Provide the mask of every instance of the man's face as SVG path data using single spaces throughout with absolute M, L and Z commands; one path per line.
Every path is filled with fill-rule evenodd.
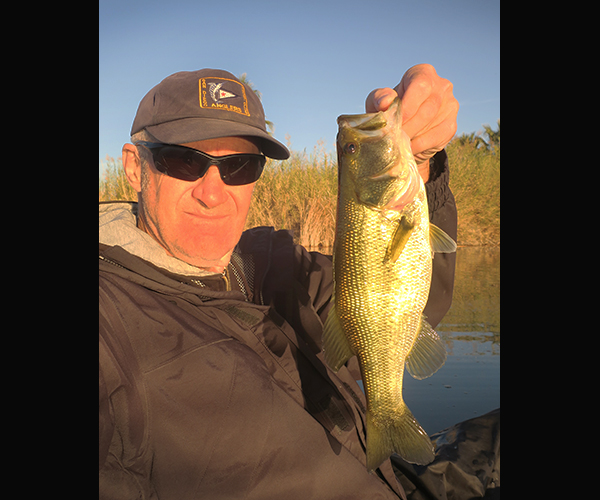
M 223 183 L 217 167 L 213 165 L 203 177 L 195 181 L 185 181 L 170 177 L 158 172 L 150 159 L 148 167 L 148 177 L 140 195 L 139 226 L 153 237 L 172 255 L 192 265 L 216 272 L 221 272 L 228 263 L 232 252 L 242 233 L 249 208 L 255 183 L 238 186 L 230 186 Z M 260 153 L 258 147 L 248 139 L 241 137 L 228 137 L 182 144 L 214 156 L 220 156 L 243 153 Z

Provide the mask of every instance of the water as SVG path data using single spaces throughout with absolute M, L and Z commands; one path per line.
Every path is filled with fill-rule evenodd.
M 459 422 L 488 412 L 500 406 L 500 305 L 500 248 L 464 247 L 458 249 L 453 300 L 451 308 L 436 329 L 446 346 L 448 356 L 445 365 L 431 377 L 420 381 L 406 374 L 404 380 L 404 399 L 416 418 L 429 435 Z

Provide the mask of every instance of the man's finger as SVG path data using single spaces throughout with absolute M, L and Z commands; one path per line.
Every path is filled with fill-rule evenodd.
M 365 109 L 366 113 L 372 113 L 380 111 L 384 111 L 388 109 L 395 97 L 397 97 L 396 91 L 390 88 L 380 88 L 372 91 L 367 97 L 365 104 Z
M 428 65 L 418 65 L 408 70 L 403 76 L 401 81 L 395 89 L 402 101 L 403 122 L 407 122 L 416 114 L 420 107 L 427 99 L 431 95 L 433 87 L 433 80 Z M 427 71 L 422 70 L 420 66 L 426 66 Z M 431 67 L 434 75 L 436 71 Z

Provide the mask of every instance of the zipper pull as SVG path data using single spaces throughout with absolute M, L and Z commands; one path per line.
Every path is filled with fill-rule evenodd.
M 229 274 L 229 269 L 228 271 L 229 263 L 225 268 L 222 274 L 225 284 L 225 290 L 227 291 L 231 291 L 231 284 Z

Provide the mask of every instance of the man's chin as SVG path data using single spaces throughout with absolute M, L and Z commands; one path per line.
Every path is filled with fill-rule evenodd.
M 215 246 L 208 247 L 204 245 L 199 245 L 205 249 L 196 247 L 193 254 L 189 254 L 185 252 L 174 252 L 173 255 L 179 259 L 189 264 L 207 271 L 218 273 L 223 272 L 224 268 L 228 265 L 233 250 L 233 246 L 230 250 L 218 252 L 215 251 Z

